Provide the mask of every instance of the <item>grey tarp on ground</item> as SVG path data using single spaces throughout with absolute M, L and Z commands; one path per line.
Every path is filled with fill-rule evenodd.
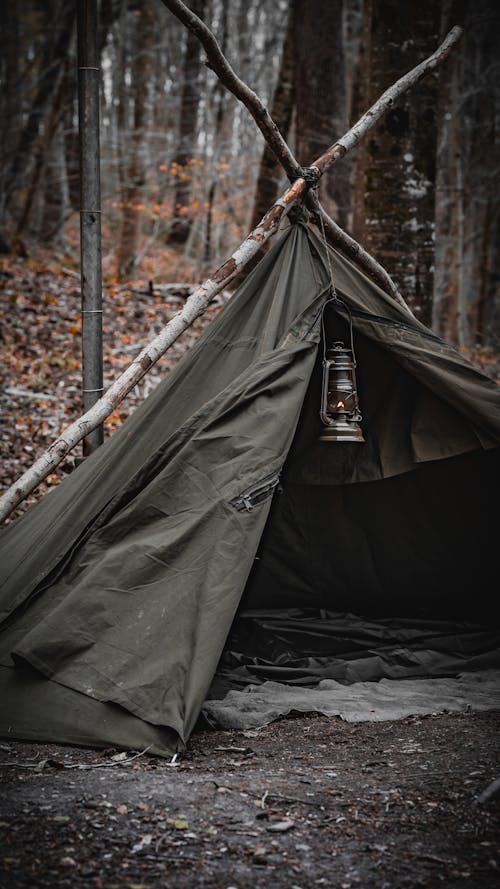
M 100 742 L 128 745 L 127 714 L 132 714 L 130 737 L 137 737 L 137 720 L 142 720 L 157 753 L 187 741 L 218 663 L 262 538 L 272 500 L 266 499 L 250 512 L 237 510 L 230 502 L 243 491 L 281 470 L 293 445 L 283 478 L 289 481 L 269 528 L 287 528 L 288 515 L 297 516 L 306 495 L 311 513 L 340 498 L 338 516 L 362 511 L 381 486 L 393 484 L 389 501 L 401 509 L 408 492 L 396 479 L 419 476 L 414 489 L 434 490 L 442 468 L 469 454 L 467 493 L 481 518 L 467 517 L 482 530 L 484 478 L 491 478 L 500 432 L 498 389 L 448 346 L 428 332 L 341 256 L 333 255 L 336 286 L 354 312 L 366 446 L 317 450 L 318 311 L 328 294 L 328 276 L 320 243 L 303 225 L 294 226 L 275 245 L 191 351 L 111 440 L 29 513 L 2 533 L 0 569 L 2 575 L 0 657 L 11 703 L 17 682 L 26 705 L 20 717 L 20 703 L 0 715 L 0 733 L 33 738 L 41 717 L 27 664 L 44 676 L 45 729 L 57 740 L 76 740 L 70 707 L 93 709 L 97 720 L 108 712 L 110 728 Z M 366 565 L 358 579 L 372 599 L 389 568 L 373 570 L 369 541 L 359 561 Z M 287 590 L 286 557 L 281 559 L 283 582 L 275 597 L 280 606 Z M 419 536 L 423 518 L 415 506 L 411 534 Z M 342 596 L 359 596 L 345 572 Z M 328 573 L 329 563 L 318 550 L 314 555 Z M 276 566 L 276 546 L 270 543 L 270 563 Z M 407 612 L 419 596 L 412 587 Z M 473 546 L 474 558 L 483 536 L 479 532 Z M 302 577 L 311 554 L 303 552 Z M 344 321 L 338 316 L 332 323 L 341 332 Z M 456 487 L 452 468 L 448 487 Z M 99 743 L 83 734 L 82 742 Z
M 348 687 L 333 680 L 322 680 L 316 687 L 306 689 L 269 681 L 257 686 L 249 685 L 243 690 L 230 690 L 223 700 L 207 701 L 203 707 L 207 717 L 217 728 L 242 730 L 258 728 L 291 713 L 317 712 L 330 716 L 338 716 L 348 722 L 374 722 L 401 719 L 409 716 L 426 715 L 443 712 L 467 712 L 500 709 L 500 669 L 482 672 L 462 673 L 455 677 L 393 680 L 383 679 L 378 682 L 358 682 Z

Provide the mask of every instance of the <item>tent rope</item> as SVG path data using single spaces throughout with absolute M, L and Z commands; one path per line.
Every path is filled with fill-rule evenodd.
M 348 316 L 350 345 L 355 369 L 357 365 L 354 346 L 352 314 L 350 308 L 344 301 L 339 298 L 335 285 L 331 257 L 327 242 L 325 229 L 324 225 L 323 214 L 319 213 L 320 226 L 321 230 L 322 240 L 326 257 L 330 281 L 330 290 L 331 296 L 324 302 L 321 315 L 321 321 L 323 352 L 323 366 L 326 362 L 326 342 L 325 313 L 327 306 L 334 302 L 337 311 L 340 307 L 344 308 Z M 316 185 L 312 186 L 312 190 L 318 191 L 319 187 L 319 178 Z M 319 197 L 316 195 L 319 204 Z

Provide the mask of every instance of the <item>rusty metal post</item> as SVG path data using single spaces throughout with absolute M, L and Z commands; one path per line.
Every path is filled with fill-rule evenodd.
M 101 240 L 100 152 L 99 121 L 100 61 L 97 38 L 97 0 L 77 0 L 78 56 L 78 89 L 80 168 L 80 234 L 81 256 L 82 340 L 82 391 L 84 412 L 88 411 L 101 397 L 103 390 L 102 347 L 102 265 Z M 103 426 L 101 425 L 83 439 L 83 457 L 88 456 L 103 442 Z

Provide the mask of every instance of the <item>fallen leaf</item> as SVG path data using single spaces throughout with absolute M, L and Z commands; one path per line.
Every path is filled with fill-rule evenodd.
M 142 851 L 146 847 L 150 845 L 152 841 L 152 834 L 146 834 L 141 838 L 139 842 L 133 845 L 131 851 L 135 854 Z
M 184 830 L 188 829 L 189 825 L 188 821 L 183 819 L 167 817 L 165 822 L 167 826 L 171 827 L 178 830 Z

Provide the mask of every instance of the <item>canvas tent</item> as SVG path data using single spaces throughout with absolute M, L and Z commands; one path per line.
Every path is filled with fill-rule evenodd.
M 186 744 L 219 665 L 223 683 L 275 676 L 310 686 L 321 677 L 377 679 L 385 675 L 448 675 L 459 668 L 498 665 L 500 634 L 491 581 L 494 573 L 496 536 L 490 505 L 498 475 L 500 407 L 497 387 L 405 311 L 338 253 L 331 252 L 336 288 L 353 313 L 365 445 L 319 443 L 319 414 L 321 309 L 330 292 L 324 245 L 301 223 L 292 225 L 268 253 L 191 350 L 117 433 L 56 489 L 1 535 L 0 660 L 0 733 L 10 737 L 144 748 L 163 755 Z M 327 336 L 346 337 L 346 319 L 336 312 L 328 316 Z

